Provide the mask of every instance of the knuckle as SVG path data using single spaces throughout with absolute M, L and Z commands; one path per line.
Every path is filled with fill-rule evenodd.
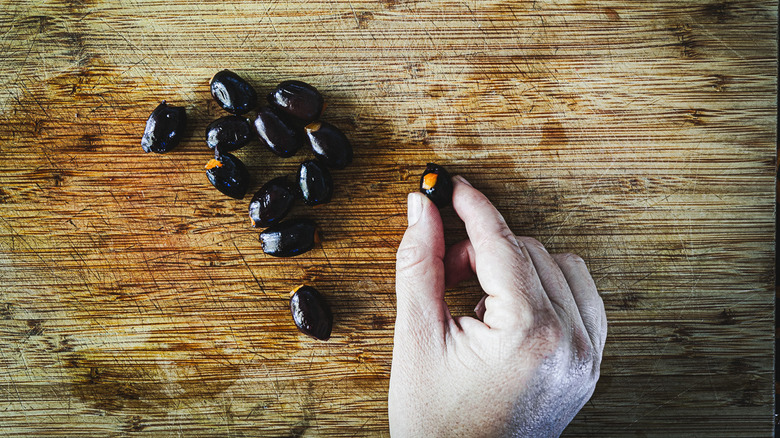
M 589 368 L 593 363 L 595 359 L 595 351 L 587 334 L 583 333 L 579 333 L 577 336 L 577 340 L 575 346 L 575 351 L 576 363 L 578 366 L 585 366 Z
M 518 339 L 526 339 L 533 336 L 536 330 L 535 323 L 536 316 L 533 311 L 533 309 L 528 306 L 524 305 L 516 309 L 513 309 L 513 318 L 509 319 L 508 327 L 510 327 L 510 331 L 518 335 Z
M 515 235 L 508 226 L 509 225 L 504 224 L 504 226 L 501 226 L 498 231 L 498 236 L 499 236 L 501 240 L 512 242 L 516 244 L 517 240 Z
M 576 254 L 570 253 L 562 253 L 555 256 L 557 262 L 568 265 L 585 264 L 584 260 L 580 256 Z
M 411 269 L 423 263 L 427 258 L 430 251 L 426 248 L 416 245 L 401 245 L 398 249 L 396 255 L 396 269 L 400 271 Z
M 597 359 L 596 352 L 591 343 L 589 336 L 581 330 L 575 330 L 570 346 L 569 358 L 567 367 L 569 375 L 580 378 L 591 374 Z
M 587 330 L 592 331 L 599 332 L 602 320 L 601 316 L 602 309 L 596 305 L 588 304 L 581 305 L 579 309 L 582 316 L 583 321 Z
M 525 236 L 520 236 L 516 238 L 518 241 L 527 246 L 536 248 L 540 250 L 546 251 L 546 249 L 542 243 L 536 239 L 531 237 Z

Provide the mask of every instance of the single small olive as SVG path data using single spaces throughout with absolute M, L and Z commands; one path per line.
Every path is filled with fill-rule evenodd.
M 245 165 L 237 158 L 229 153 L 225 153 L 209 161 L 206 165 L 208 179 L 214 187 L 226 195 L 236 199 L 242 199 L 246 193 L 251 183 L 250 175 Z
M 443 208 L 451 204 L 452 200 L 453 186 L 450 174 L 442 166 L 432 163 L 428 163 L 426 168 L 420 180 L 420 191 L 426 195 L 439 208 Z
M 304 161 L 299 167 L 298 174 L 298 182 L 301 195 L 304 203 L 310 206 L 327 203 L 331 200 L 334 188 L 332 176 L 326 167 L 317 161 L 313 160 Z
M 304 125 L 313 122 L 319 118 L 324 107 L 324 98 L 316 88 L 304 82 L 295 80 L 289 80 L 281 83 L 268 95 L 268 100 L 270 104 L 280 111 L 295 118 Z
M 250 84 L 235 73 L 229 70 L 222 70 L 214 75 L 210 81 L 210 87 L 211 93 L 214 98 L 223 109 L 231 113 L 239 115 L 243 114 L 253 109 L 257 106 L 257 95 L 255 90 Z
M 288 181 L 286 177 L 278 177 L 267 182 L 259 189 L 253 197 L 249 205 L 249 214 L 253 227 L 269 227 L 283 219 L 290 211 L 294 203 L 297 192 L 292 184 Z
M 250 121 L 243 116 L 230 115 L 217 119 L 208 125 L 206 133 L 207 145 L 212 149 L 216 149 L 221 153 L 230 152 L 241 148 L 250 142 L 255 137 L 255 131 Z
M 302 254 L 312 249 L 319 239 L 315 223 L 309 219 L 291 219 L 277 223 L 261 232 L 259 238 L 261 242 L 263 250 L 266 254 L 277 257 L 289 257 Z
M 305 127 L 308 141 L 316 157 L 327 166 L 336 169 L 343 169 L 352 162 L 353 156 L 353 152 L 351 144 L 343 132 L 333 125 L 323 121 L 317 121 L 310 124 Z
M 330 307 L 322 294 L 317 290 L 310 286 L 303 285 L 293 291 L 290 301 L 290 307 L 294 323 L 302 333 L 320 340 L 326 341 L 330 338 L 333 322 L 333 314 Z
M 304 137 L 303 130 L 296 127 L 274 111 L 269 107 L 265 107 L 260 109 L 254 123 L 256 131 L 262 143 L 278 156 L 285 158 L 293 156 L 304 145 Z
M 180 142 L 186 128 L 186 113 L 184 107 L 178 107 L 169 105 L 163 100 L 152 112 L 147 121 L 141 143 L 144 152 L 166 153 L 176 147 Z

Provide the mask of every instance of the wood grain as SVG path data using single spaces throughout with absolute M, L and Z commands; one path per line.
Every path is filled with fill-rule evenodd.
M 0 436 L 388 436 L 386 406 L 394 315 L 394 254 L 405 227 L 405 196 L 428 161 L 436 161 L 467 177 L 495 202 L 517 234 L 533 235 L 555 252 L 576 252 L 587 260 L 606 304 L 610 325 L 601 378 L 594 397 L 567 430 L 566 436 L 769 436 L 773 427 L 774 213 L 776 162 L 777 2 L 764 1 L 359 1 L 215 2 L 60 0 L 48 2 L 4 1 L 0 7 L 0 353 Z M 264 256 L 246 213 L 248 201 L 228 199 L 209 186 L 202 168 L 210 155 L 202 137 L 207 123 L 223 114 L 208 95 L 208 78 L 225 67 L 246 76 L 263 95 L 280 80 L 298 78 L 318 86 L 329 103 L 323 118 L 341 127 L 356 145 L 355 164 L 334 174 L 338 189 L 332 203 L 316 209 L 296 207 L 295 215 L 316 217 L 326 238 L 321 249 L 287 261 Z M 304 282 L 319 287 L 332 303 L 336 321 L 332 340 L 322 344 L 297 333 L 289 317 L 287 291 Z M 161 99 L 187 107 L 192 132 L 177 150 L 165 155 L 143 154 L 139 144 L 146 117 Z M 238 152 L 256 177 L 255 189 L 267 179 L 292 172 L 306 154 L 285 161 L 254 145 Z M 447 294 L 453 313 L 468 314 L 480 297 L 474 281 Z M 450 210 L 444 215 L 449 244 L 466 236 Z

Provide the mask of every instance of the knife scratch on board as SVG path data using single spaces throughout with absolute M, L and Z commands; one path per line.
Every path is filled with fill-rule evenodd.
M 231 242 L 236 250 L 242 261 L 254 279 L 256 283 L 265 296 L 268 297 L 267 290 L 266 292 L 265 286 L 260 279 L 256 276 L 251 268 L 247 262 L 244 256 L 237 246 L 234 240 L 231 239 Z

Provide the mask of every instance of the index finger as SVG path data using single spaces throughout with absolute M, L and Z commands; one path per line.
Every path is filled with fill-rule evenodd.
M 510 324 L 515 325 L 533 317 L 534 312 L 540 310 L 549 311 L 552 307 L 542 286 L 530 256 L 509 228 L 503 217 L 484 194 L 475 189 L 463 177 L 457 176 L 453 178 L 453 207 L 465 225 L 467 233 L 474 248 L 476 272 L 480 285 L 486 294 L 484 322 L 491 327 Z

